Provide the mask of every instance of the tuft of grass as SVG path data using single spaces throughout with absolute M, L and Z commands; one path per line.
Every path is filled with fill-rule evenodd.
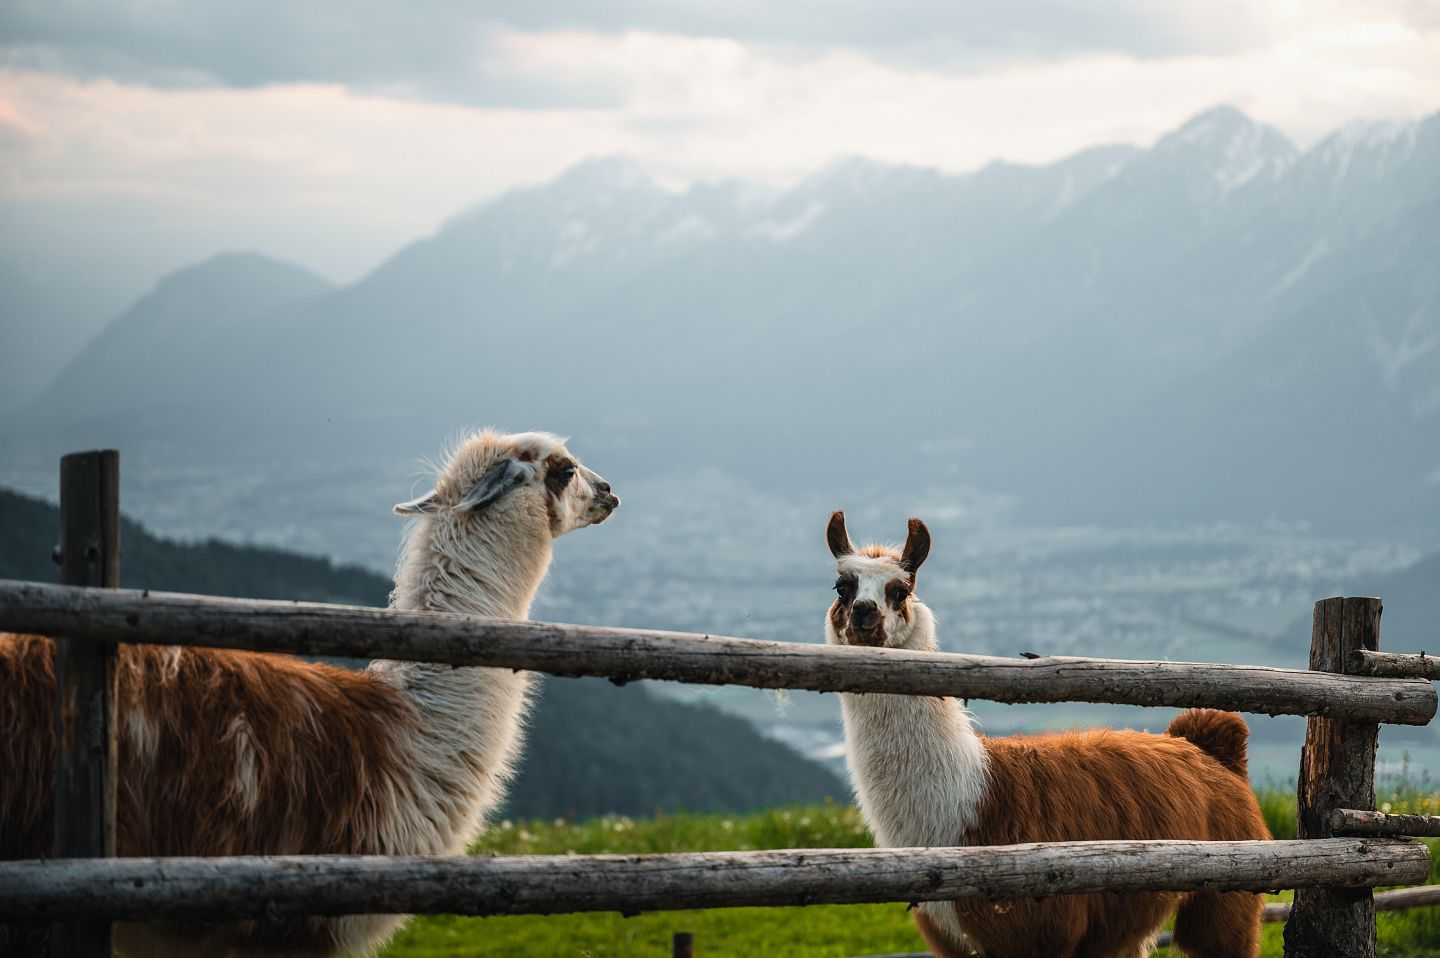
M 501 821 L 485 831 L 473 845 L 470 853 L 500 855 L 642 853 L 681 851 L 718 851 L 808 847 L 844 848 L 872 846 L 871 838 L 856 807 L 828 801 L 822 804 L 782 807 L 740 815 L 723 813 L 661 812 L 646 820 L 612 815 L 576 823 L 559 817 L 548 821 Z
M 383 958 L 452 958 L 498 955 L 540 955 L 576 958 L 667 958 L 671 953 L 671 935 L 679 930 L 694 933 L 696 955 L 771 958 L 836 958 L 924 951 L 905 904 L 894 904 L 727 909 L 650 913 L 628 918 L 612 914 L 490 917 L 426 916 L 412 920 L 383 954 Z M 715 813 L 658 814 L 650 820 L 613 816 L 578 822 L 563 820 L 502 821 L 484 832 L 471 850 L 478 855 L 646 853 L 764 849 L 869 847 L 873 842 L 854 806 L 828 803 L 786 807 L 742 815 Z M 1380 914 L 1378 958 L 1440 958 L 1440 907 Z M 1428 779 L 1406 775 L 1384 782 L 1380 808 L 1395 812 L 1440 813 L 1440 799 Z M 1256 793 L 1275 838 L 1295 837 L 1294 787 L 1269 783 Z M 1280 958 L 1283 951 L 1282 926 L 1265 926 L 1261 958 Z M 1432 883 L 1440 883 L 1439 843 L 1432 843 Z M 1178 953 L 1162 948 L 1156 956 L 1178 958 Z

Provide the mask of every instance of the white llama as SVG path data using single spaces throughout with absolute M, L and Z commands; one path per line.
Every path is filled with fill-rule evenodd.
M 123 856 L 290 854 L 455 854 L 463 852 L 499 801 L 519 750 L 531 677 L 510 670 L 382 661 L 359 673 L 285 656 L 194 648 L 121 645 L 118 664 L 119 793 L 116 852 Z M 508 435 L 485 431 L 464 441 L 441 470 L 433 491 L 395 510 L 419 518 L 405 540 L 392 599 L 394 607 L 525 619 L 551 559 L 553 538 L 606 519 L 619 504 L 605 480 L 576 461 L 559 438 L 543 433 Z M 0 634 L 0 859 L 43 857 L 49 849 L 52 818 L 54 672 L 52 642 L 43 637 Z M 372 952 L 400 925 L 401 916 L 345 916 L 204 925 L 121 924 L 115 943 L 126 957 L 194 956 L 327 958 Z M 28 954 L 42 947 L 43 929 L 0 926 L 0 954 Z
M 1246 773 L 1246 725 L 1238 715 L 1212 710 L 1189 710 L 1176 717 L 1165 736 L 1107 729 L 1034 736 L 983 737 L 974 731 L 970 714 L 953 698 L 841 693 L 849 767 L 859 806 L 881 847 L 933 847 L 1101 839 L 1249 840 L 1270 838 Z M 1257 953 L 1261 897 L 1250 893 L 1195 892 L 1074 895 L 1012 902 L 931 902 L 921 904 L 914 916 L 923 938 L 938 957 L 1138 958 L 1149 953 L 1154 932 L 1178 908 L 1174 943 L 1187 955 L 1209 958 L 1252 958 Z M 937 651 L 934 615 L 915 595 L 916 574 L 930 552 L 930 533 L 922 521 L 911 518 L 905 548 L 851 547 L 842 512 L 833 514 L 826 540 L 837 563 L 836 599 L 827 614 L 826 633 L 830 644 Z

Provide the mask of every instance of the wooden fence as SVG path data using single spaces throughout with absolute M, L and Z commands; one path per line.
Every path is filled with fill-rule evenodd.
M 1374 758 L 1379 723 L 1426 725 L 1436 712 L 1434 658 L 1379 653 L 1380 600 L 1338 597 L 1316 603 L 1309 670 L 1057 657 L 1021 659 L 822 646 L 668 632 L 507 621 L 303 603 L 244 600 L 118 590 L 118 455 L 105 452 L 66 456 L 61 466 L 61 585 L 0 581 L 0 629 L 57 636 L 57 738 L 55 858 L 0 863 L 0 920 L 53 920 L 52 954 L 72 958 L 110 955 L 109 922 L 116 920 L 205 920 L 370 913 L 532 914 L 595 910 L 625 912 L 681 908 L 1033 897 L 1105 891 L 1297 889 L 1286 927 L 1287 956 L 1374 956 L 1374 886 L 1423 883 L 1431 868 L 1427 846 L 1393 836 L 1436 833 L 1440 817 L 1387 815 L 1374 811 Z M 1007 702 L 1081 701 L 1309 715 L 1299 777 L 1299 840 L 1265 842 L 1107 841 L 925 849 L 790 850 L 631 856 L 546 856 L 471 858 L 346 856 L 114 859 L 115 759 L 114 653 L 120 642 L 205 646 L 528 669 L 556 674 L 839 691 L 981 698 Z

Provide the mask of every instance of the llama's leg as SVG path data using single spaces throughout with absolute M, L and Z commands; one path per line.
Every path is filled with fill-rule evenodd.
M 49 925 L 42 922 L 0 924 L 0 956 L 7 958 L 44 958 L 50 954 L 49 939 Z
M 1155 935 L 1148 935 L 1142 939 L 1122 945 L 1102 945 L 1098 947 L 1083 945 L 1075 951 L 1076 958 L 1150 958 L 1155 949 Z
M 957 946 L 951 935 L 941 929 L 937 923 L 926 915 L 921 909 L 915 908 L 912 912 L 917 928 L 929 951 L 936 958 L 973 958 L 975 952 L 967 947 Z
M 1245 892 L 1207 892 L 1194 894 L 1179 908 L 1174 927 L 1174 944 L 1188 958 L 1255 958 L 1259 951 L 1259 933 L 1263 903 L 1261 895 Z
M 1080 945 L 1085 933 L 1084 904 L 1073 900 L 1087 896 L 1066 896 L 1070 899 L 1051 899 L 1041 902 L 957 902 L 952 905 L 963 918 L 959 926 L 953 926 L 944 915 L 927 914 L 925 910 L 917 909 L 914 914 L 920 934 L 936 958 L 1037 958 L 1081 958 L 1085 953 Z
M 1154 951 L 1154 945 L 1155 939 L 1153 935 L 1138 944 L 1115 954 L 1112 958 L 1150 958 Z

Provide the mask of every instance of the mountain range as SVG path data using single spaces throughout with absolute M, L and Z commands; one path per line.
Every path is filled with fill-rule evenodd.
M 0 422 L 0 443 L 35 462 L 86 445 L 157 449 L 185 468 L 224 470 L 302 458 L 341 473 L 359 463 L 412 461 L 462 424 L 544 427 L 582 436 L 585 455 L 629 475 L 679 477 L 706 467 L 781 491 L 857 495 L 961 485 L 1012 496 L 1033 521 L 1305 520 L 1326 528 L 1435 529 L 1440 506 L 1440 120 L 1348 125 L 1305 150 L 1227 106 L 1197 116 L 1147 149 L 1102 145 L 1045 167 L 995 163 L 966 176 L 843 158 L 783 191 L 724 181 L 668 191 L 623 157 L 587 161 L 551 181 L 464 211 L 354 284 L 337 288 L 300 268 L 255 254 L 225 254 L 167 277 L 84 348 L 38 397 Z

